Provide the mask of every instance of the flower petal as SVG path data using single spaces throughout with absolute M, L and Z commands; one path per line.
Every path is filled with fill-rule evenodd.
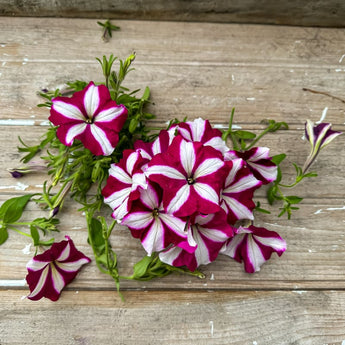
M 188 199 L 190 195 L 190 187 L 187 183 L 186 185 L 183 185 L 177 192 L 175 196 L 170 202 L 167 207 L 167 212 L 170 213 L 174 213 L 180 210 L 183 205 L 185 204 Z
M 108 138 L 106 133 L 100 128 L 94 124 L 89 126 L 92 134 L 94 138 L 98 143 L 102 151 L 105 156 L 111 155 L 111 154 L 114 150 L 115 147 L 111 144 Z M 91 150 L 95 155 L 95 151 Z
M 65 142 L 67 146 L 70 146 L 73 142 L 76 137 L 84 132 L 87 126 L 87 124 L 85 123 L 81 123 L 71 126 L 67 131 L 66 136 L 64 140 L 64 144 Z
M 35 297 L 41 293 L 45 286 L 47 279 L 50 267 L 49 264 L 48 264 L 41 273 L 39 279 L 34 288 L 27 297 L 30 299 L 35 299 Z M 28 280 L 28 282 L 30 287 L 30 283 Z M 28 279 L 28 277 L 26 278 Z
M 61 115 L 66 118 L 65 121 L 66 123 L 66 119 L 71 120 L 69 121 L 78 120 L 85 121 L 85 117 L 77 106 L 74 105 L 63 101 L 57 100 L 53 100 L 52 103 L 52 110 L 56 111 L 57 112 Z M 59 125 L 62 123 L 55 123 L 56 121 L 52 121 L 54 125 Z
M 92 82 L 88 86 L 86 91 L 84 95 L 84 106 L 87 114 L 89 118 L 93 118 L 97 109 L 98 109 L 100 103 L 100 99 L 98 89 Z

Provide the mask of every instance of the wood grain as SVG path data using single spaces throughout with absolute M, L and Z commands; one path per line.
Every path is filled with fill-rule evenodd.
M 344 316 L 345 300 L 344 292 L 331 291 L 267 292 L 175 292 L 125 292 L 125 302 L 121 302 L 112 292 L 90 292 L 76 291 L 64 292 L 61 299 L 54 304 L 48 301 L 36 303 L 26 300 L 21 300 L 22 291 L 2 291 L 0 303 L 0 340 L 2 345 L 13 344 L 85 344 L 154 345 L 166 344 L 175 345 L 199 344 L 204 345 L 240 345 L 244 344 L 289 345 L 341 344 L 345 337 L 345 320 Z
M 211 2 L 206 0 L 190 1 L 172 0 L 168 2 L 161 0 L 148 0 L 144 1 L 134 0 L 119 0 L 115 2 L 108 0 L 97 1 L 87 0 L 57 0 L 53 1 L 37 0 L 16 1 L 0 0 L 0 15 L 17 16 L 73 17 L 130 19 L 143 20 L 162 20 L 222 22 L 276 24 L 315 26 L 332 26 L 344 27 L 344 19 L 345 7 L 343 2 L 338 0 L 320 0 L 316 2 L 311 0 L 276 1 L 266 0 L 258 2 L 254 0 L 239 0 L 233 1 L 219 0 Z

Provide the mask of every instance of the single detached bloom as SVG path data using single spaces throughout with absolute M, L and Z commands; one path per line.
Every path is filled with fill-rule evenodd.
M 327 145 L 339 135 L 343 133 L 342 132 L 331 130 L 331 123 L 321 123 L 315 126 L 310 120 L 307 120 L 305 127 L 305 135 L 307 139 L 311 145 L 311 151 L 304 165 L 303 169 L 303 173 L 305 173 L 314 161 L 322 148 L 323 148 Z
M 141 168 L 148 161 L 141 156 L 140 152 L 131 150 L 125 150 L 123 153 L 123 157 L 117 164 L 112 164 L 109 170 L 109 176 L 105 186 L 102 191 L 102 195 L 104 196 L 104 202 L 108 204 L 114 211 L 112 217 L 119 221 L 129 212 L 133 201 L 140 197 L 140 189 L 147 189 L 147 184 L 146 177 Z
M 58 126 L 57 132 L 57 136 L 62 143 L 67 146 L 71 146 L 76 138 L 80 140 L 86 148 L 90 150 L 95 155 L 111 155 L 118 142 L 119 138 L 118 134 L 122 128 L 127 118 L 127 109 L 122 105 L 118 105 L 111 98 L 108 88 L 103 85 L 96 86 L 92 81 L 84 90 L 74 93 L 72 97 L 57 97 L 52 100 L 52 105 L 49 120 L 56 126 Z
M 276 180 L 277 176 L 277 166 L 271 160 L 269 156 L 269 149 L 265 147 L 255 147 L 247 151 L 241 152 L 232 150 L 225 153 L 224 157 L 226 161 L 232 160 L 236 158 L 242 158 L 247 164 L 249 168 L 257 179 L 263 182 L 263 184 L 267 184 L 271 182 Z
M 30 289 L 30 293 L 27 297 L 32 300 L 38 300 L 44 297 L 48 298 L 53 301 L 59 300 L 61 290 L 75 278 L 78 272 L 83 265 L 89 263 L 91 260 L 75 248 L 73 241 L 66 235 L 66 240 L 53 244 L 52 247 L 43 253 L 36 256 L 28 262 L 27 267 L 28 272 L 26 279 Z
M 261 228 L 250 225 L 247 229 L 242 227 L 238 228 L 234 237 L 226 243 L 222 249 L 221 253 L 229 256 L 239 262 L 244 262 L 245 271 L 249 273 L 260 271 L 260 266 L 268 260 L 273 252 L 276 252 L 280 257 L 286 249 L 286 242 L 280 237 L 278 233 Z
M 203 143 L 206 146 L 211 146 L 222 153 L 226 153 L 229 149 L 222 138 L 222 133 L 220 130 L 212 128 L 209 121 L 198 118 L 193 121 L 183 122 L 172 126 L 169 130 L 169 132 L 173 132 L 181 135 L 186 141 L 199 142 Z
M 189 242 L 195 242 L 196 248 L 192 253 L 179 245 L 168 250 L 161 252 L 159 256 L 161 261 L 176 267 L 185 266 L 190 270 L 193 271 L 199 266 L 208 264 L 216 259 L 221 249 L 227 240 L 233 236 L 233 228 L 227 224 L 225 212 L 221 211 L 216 214 L 210 214 L 206 216 L 200 215 L 195 217 L 194 225 L 193 223 L 189 229 L 189 236 L 193 240 L 189 240 Z
M 248 219 L 253 220 L 253 209 L 255 208 L 255 204 L 253 201 L 253 197 L 254 191 L 262 185 L 262 182 L 256 179 L 246 165 L 245 161 L 241 159 L 234 159 L 234 160 L 226 162 L 230 169 L 224 183 L 221 198 L 221 206 L 224 210 L 226 212 L 229 224 L 235 224 L 236 220 Z
M 149 163 L 145 173 L 149 179 L 159 184 L 163 190 L 163 204 L 166 211 L 180 217 L 188 216 L 198 212 L 206 214 L 214 213 L 220 211 L 219 202 L 220 190 L 222 186 L 227 170 L 221 153 L 210 146 L 204 146 L 199 142 L 187 142 L 178 134 L 174 139 L 168 150 L 164 153 L 155 155 Z
M 162 200 L 162 192 L 158 186 L 152 183 L 148 185 L 147 189 L 140 190 L 140 199 L 139 199 L 133 203 L 130 213 L 124 217 L 121 224 L 126 225 L 131 231 L 133 237 L 140 239 L 144 248 L 149 256 L 154 252 L 159 252 L 171 245 L 177 245 L 182 242 L 187 240 L 186 221 L 176 217 L 166 212 L 163 207 Z

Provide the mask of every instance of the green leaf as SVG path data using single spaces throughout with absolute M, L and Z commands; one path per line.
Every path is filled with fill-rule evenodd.
M 276 185 L 273 184 L 267 191 L 267 198 L 269 202 L 270 205 L 272 205 L 276 199 L 276 195 L 277 189 Z
M 248 131 L 238 130 L 233 132 L 238 138 L 246 140 L 250 140 L 255 139 L 256 136 L 257 135 L 253 133 Z
M 7 229 L 5 225 L 0 223 L 0 245 L 4 243 L 8 238 L 8 233 Z
M 36 227 L 32 225 L 30 227 L 30 233 L 34 243 L 34 246 L 38 246 L 40 242 L 40 239 L 38 231 Z
M 149 267 L 152 262 L 154 258 L 154 256 L 145 256 L 145 257 L 135 264 L 133 268 L 134 272 L 133 275 L 133 279 L 139 279 L 145 276 Z
M 94 251 L 97 256 L 101 256 L 104 252 L 105 248 L 105 244 L 104 242 L 102 224 L 99 220 L 95 218 L 91 218 L 91 220 L 89 226 L 89 236 L 92 238 L 88 238 L 88 242 L 91 244 Z
M 314 172 L 310 172 L 308 173 L 303 175 L 304 179 L 306 177 L 317 177 L 318 175 L 318 174 Z
M 278 165 L 286 158 L 286 154 L 283 153 L 281 154 L 276 155 L 271 158 L 271 161 L 277 165 Z
M 284 198 L 285 200 L 286 201 L 291 204 L 296 204 L 300 203 L 303 199 L 303 198 L 296 196 L 288 196 Z
M 141 99 L 143 101 L 148 101 L 148 100 L 150 96 L 150 91 L 149 87 L 146 87 L 144 91 L 143 95 Z
M 33 195 L 34 194 L 30 194 L 19 197 L 15 197 L 8 200 L 0 207 L 0 219 L 6 224 L 10 224 L 16 222 L 22 215 L 24 209 L 26 205 L 29 201 Z

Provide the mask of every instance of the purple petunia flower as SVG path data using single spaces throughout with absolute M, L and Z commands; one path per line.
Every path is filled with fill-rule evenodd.
M 166 152 L 161 154 L 155 155 L 149 163 L 145 171 L 146 176 L 151 180 L 159 184 L 163 190 L 163 201 L 164 207 L 168 212 L 180 217 L 188 216 L 198 212 L 206 214 L 214 213 L 220 210 L 219 202 L 220 190 L 223 185 L 223 181 L 227 173 L 227 169 L 220 152 L 209 146 L 204 146 L 198 142 L 187 142 L 180 135 L 176 136 Z
M 305 127 L 305 135 L 307 139 L 311 145 L 311 151 L 304 165 L 303 169 L 303 173 L 305 173 L 314 161 L 322 148 L 323 148 L 327 145 L 338 136 L 343 133 L 342 132 L 331 130 L 331 123 L 321 123 L 315 126 L 310 120 L 307 120 Z
M 247 167 L 245 167 L 245 162 L 241 159 L 234 159 L 234 160 L 226 162 L 230 169 L 228 175 L 225 180 L 221 196 L 221 206 L 227 214 L 229 224 L 234 224 L 237 220 L 248 219 L 252 220 L 254 219 L 252 211 L 255 207 L 255 204 L 252 199 L 255 190 L 259 188 L 262 184 L 262 182 L 256 179 Z
M 67 146 L 71 146 L 76 138 L 80 140 L 86 148 L 90 150 L 95 155 L 111 155 L 118 142 L 119 138 L 118 134 L 122 128 L 127 118 L 127 109 L 122 105 L 118 105 L 111 98 L 108 88 L 103 85 L 95 86 L 94 82 L 90 82 L 84 90 L 75 92 L 71 98 L 67 97 L 57 97 L 52 100 L 52 105 L 49 120 L 56 126 L 58 126 L 57 132 L 57 136 L 62 143 Z
M 124 216 L 129 212 L 132 202 L 140 197 L 140 189 L 147 189 L 147 181 L 142 169 L 143 165 L 147 163 L 147 159 L 144 159 L 138 151 L 128 150 L 123 151 L 123 157 L 117 164 L 112 164 L 109 170 L 109 176 L 105 186 L 102 191 L 102 195 L 104 196 L 104 202 L 108 204 L 114 211 L 112 215 L 116 220 L 121 221 Z
M 260 270 L 260 266 L 268 260 L 273 252 L 277 252 L 280 257 L 286 249 L 286 242 L 276 232 L 268 230 L 264 228 L 259 228 L 251 225 L 247 228 L 242 227 L 238 228 L 234 237 L 225 244 L 221 251 L 221 253 L 229 256 L 239 262 L 243 261 L 246 272 L 253 273 Z
M 139 199 L 133 203 L 130 213 L 125 216 L 120 224 L 126 225 L 131 231 L 133 237 L 140 239 L 144 248 L 147 252 L 149 256 L 154 252 L 159 252 L 166 248 L 171 244 L 176 245 L 186 240 L 187 242 L 186 221 L 166 212 L 165 211 L 162 204 L 162 192 L 157 185 L 149 184 L 146 190 L 140 190 L 140 199 Z
M 269 156 L 269 149 L 265 147 L 255 147 L 247 151 L 242 152 L 231 150 L 224 154 L 224 158 L 227 162 L 237 158 L 240 158 L 246 161 L 247 165 L 254 175 L 256 179 L 260 180 L 263 184 L 267 184 L 271 182 L 276 180 L 277 176 L 277 166 L 271 160 Z
M 59 299 L 62 289 L 74 279 L 82 266 L 90 262 L 91 260 L 75 248 L 73 241 L 66 235 L 66 240 L 53 244 L 52 247 L 43 253 L 36 256 L 28 262 L 27 267 L 28 273 L 26 279 L 30 289 L 30 293 L 27 297 L 32 300 L 38 300 L 44 297 L 48 298 L 53 301 L 55 301 Z
M 184 246 L 177 246 L 160 253 L 159 257 L 161 261 L 176 267 L 185 266 L 190 270 L 193 271 L 201 265 L 205 265 L 215 260 L 226 241 L 233 236 L 233 229 L 226 221 L 226 215 L 223 210 L 215 214 L 210 214 L 206 216 L 200 215 L 196 216 L 194 223 L 188 230 L 190 239 L 188 241 L 197 247 L 193 252 L 187 251 Z

